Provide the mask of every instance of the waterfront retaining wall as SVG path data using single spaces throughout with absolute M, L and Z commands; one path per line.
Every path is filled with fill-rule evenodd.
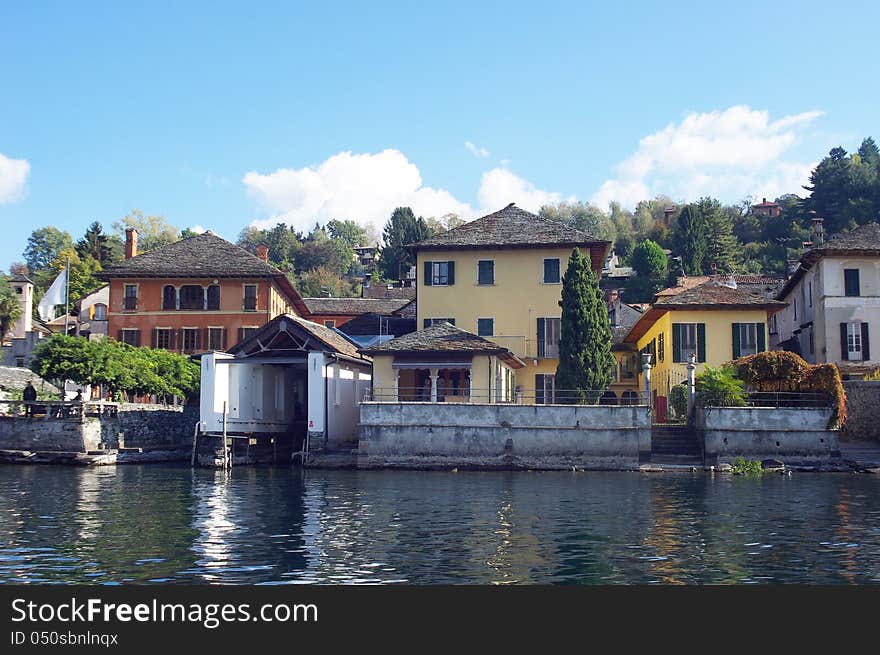
M 880 441 L 880 381 L 847 380 L 842 383 L 846 393 L 848 418 L 840 434 L 843 438 L 853 440 L 858 439 Z
M 705 464 L 731 463 L 737 456 L 749 459 L 776 459 L 790 464 L 826 461 L 839 455 L 837 432 L 827 428 L 832 412 L 831 408 L 770 408 L 729 407 L 725 408 L 697 408 L 696 413 L 696 427 L 701 431 L 704 443 Z
M 50 418 L 0 417 L 0 450 L 40 453 L 81 453 L 114 450 L 118 448 L 139 449 L 153 452 L 153 459 L 184 459 L 189 457 L 194 427 L 198 419 L 198 407 L 174 407 L 155 405 L 122 404 L 116 417 L 105 416 L 64 419 Z M 127 460 L 137 460 L 129 454 Z
M 525 469 L 636 469 L 641 455 L 649 458 L 651 449 L 651 422 L 648 408 L 635 406 L 506 405 L 500 404 L 383 403 L 364 402 L 360 406 L 360 439 L 358 449 L 358 466 L 366 468 L 502 468 Z

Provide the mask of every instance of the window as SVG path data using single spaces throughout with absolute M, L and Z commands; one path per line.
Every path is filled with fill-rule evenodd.
M 256 311 L 257 307 L 257 285 L 244 285 L 244 292 L 243 307 L 245 311 Z
M 212 285 L 207 288 L 206 297 L 206 310 L 220 310 L 220 285 Z
M 154 347 L 162 349 L 171 350 L 173 349 L 172 338 L 173 332 L 171 328 L 157 328 L 155 331 L 155 342 Z
M 851 297 L 860 295 L 860 288 L 859 269 L 844 269 L 845 296 L 851 296 Z
M 449 262 L 433 262 L 432 267 L 432 285 L 437 286 L 448 285 L 448 276 Z
M 22 295 L 23 293 L 23 288 L 21 287 L 16 287 L 15 292 L 17 293 L 15 294 Z
M 537 321 L 537 356 L 540 358 L 558 358 L 559 354 L 559 343 L 561 328 L 561 318 L 539 318 Z
M 172 285 L 167 285 L 163 287 L 162 298 L 162 310 L 175 310 L 177 307 L 177 289 Z
M 869 323 L 862 323 L 854 322 L 852 323 L 841 323 L 842 359 L 850 361 L 863 361 L 870 360 L 869 343 Z
M 495 277 L 494 260 L 478 260 L 478 285 L 491 285 L 495 284 Z
M 93 306 L 93 320 L 107 320 L 107 306 L 102 303 L 98 303 Z
M 324 323 L 325 327 L 330 328 L 334 328 L 336 324 L 335 320 L 325 320 Z
M 126 344 L 133 346 L 140 346 L 140 331 L 136 329 L 122 329 L 119 340 Z
M 181 334 L 182 348 L 183 352 L 192 352 L 199 349 L 199 328 L 181 328 Z
M 734 333 L 733 344 L 733 355 L 735 359 L 743 356 L 756 354 L 758 352 L 757 331 L 757 323 L 735 323 L 733 326 Z
M 224 329 L 221 327 L 209 327 L 207 330 L 207 350 L 220 351 L 224 350 Z
M 137 309 L 137 302 L 138 288 L 136 284 L 126 284 L 124 288 L 124 309 L 131 311 Z
M 543 283 L 548 284 L 556 284 L 561 282 L 560 274 L 560 261 L 557 257 L 552 259 L 544 259 Z
M 477 318 L 477 336 L 490 337 L 494 335 L 494 318 Z
M 555 375 L 547 375 L 537 374 L 535 377 L 535 404 L 552 404 L 555 399 Z
M 696 360 L 701 363 L 706 361 L 705 323 L 672 323 L 673 347 L 673 362 L 680 363 L 688 363 L 691 356 L 696 356 Z
M 185 285 L 180 288 L 179 295 L 179 310 L 204 310 L 205 304 L 204 299 L 205 295 L 204 288 L 198 285 Z
M 450 323 L 451 325 L 455 325 L 455 319 L 451 317 L 441 318 L 434 317 L 436 318 L 425 318 L 423 322 L 423 327 L 426 328 L 444 323 Z
M 241 342 L 251 337 L 258 331 L 259 327 L 243 327 L 238 329 L 238 342 Z

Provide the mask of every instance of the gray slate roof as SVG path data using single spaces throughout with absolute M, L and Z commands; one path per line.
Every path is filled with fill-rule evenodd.
M 327 350 L 358 359 L 364 359 L 354 344 L 337 331 L 294 315 L 282 314 L 265 325 L 254 334 L 234 346 L 228 352 L 236 355 L 245 354 L 255 354 L 261 349 L 261 345 L 271 344 L 274 337 L 279 333 L 292 331 L 298 331 L 312 337 L 322 344 Z
M 420 250 L 456 248 L 529 247 L 586 245 L 600 243 L 606 243 L 586 233 L 559 222 L 543 218 L 517 207 L 512 203 L 503 209 L 417 243 L 408 245 Z
M 653 304 L 654 308 L 665 309 L 682 308 L 722 309 L 741 308 L 781 309 L 788 304 L 738 288 L 732 288 L 718 281 L 710 281 L 682 291 L 674 295 L 663 296 L 658 294 L 657 299 Z
M 517 369 L 525 365 L 506 348 L 494 342 L 456 327 L 448 323 L 440 323 L 424 329 L 404 335 L 369 348 L 360 349 L 361 353 L 378 355 L 401 353 L 453 353 L 498 354 Z
M 407 305 L 410 301 L 405 299 L 344 298 L 303 298 L 303 301 L 312 315 L 347 315 L 356 316 L 367 313 L 373 313 L 385 315 L 390 315 Z
M 362 292 L 362 298 L 387 299 L 402 299 L 411 300 L 415 298 L 416 294 L 416 287 L 394 287 L 388 288 L 388 286 L 383 284 L 372 284 L 369 286 L 364 286 Z
M 19 367 L 0 366 L 0 390 L 6 391 L 19 390 L 23 390 L 30 380 L 38 390 L 42 390 L 54 393 L 58 393 L 59 389 L 28 369 Z
M 105 280 L 121 277 L 178 277 L 259 278 L 284 276 L 283 272 L 260 259 L 246 250 L 208 231 L 203 233 L 136 256 L 118 263 L 107 265 L 98 277 Z

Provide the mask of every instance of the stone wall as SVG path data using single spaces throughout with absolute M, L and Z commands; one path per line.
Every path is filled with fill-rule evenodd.
M 360 405 L 360 435 L 358 465 L 362 467 L 417 468 L 508 468 L 531 469 L 634 469 L 638 467 L 640 455 L 649 456 L 651 448 L 651 426 L 648 407 L 475 404 L 375 403 L 366 402 Z
M 777 459 L 790 464 L 825 461 L 839 455 L 837 432 L 826 428 L 833 411 L 829 408 L 769 408 L 730 407 L 726 408 L 697 408 L 696 413 L 696 427 L 702 434 L 706 464 L 731 463 L 737 456 L 749 459 Z
M 864 439 L 880 441 L 880 381 L 847 380 L 843 382 L 847 397 L 847 406 L 848 418 L 841 432 L 841 437 L 848 439 Z
M 199 421 L 199 408 L 195 406 L 176 407 L 172 406 L 129 403 L 120 404 L 119 412 L 116 418 L 102 419 L 102 437 L 108 448 L 116 448 L 122 446 L 128 448 L 191 447 L 195 424 Z
M 21 417 L 0 417 L 0 450 L 14 450 L 60 452 L 83 452 L 100 449 L 101 437 L 101 422 L 95 418 L 87 418 L 84 422 L 77 419 L 53 419 L 45 420 L 41 418 L 30 419 Z

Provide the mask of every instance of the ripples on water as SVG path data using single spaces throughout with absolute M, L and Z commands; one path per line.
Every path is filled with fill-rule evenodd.
M 0 581 L 42 583 L 80 582 L 109 584 L 142 583 L 555 583 L 880 583 L 880 479 L 868 476 L 808 474 L 754 478 L 622 473 L 487 473 L 307 471 L 247 467 L 225 472 L 156 465 L 80 468 L 0 465 Z

